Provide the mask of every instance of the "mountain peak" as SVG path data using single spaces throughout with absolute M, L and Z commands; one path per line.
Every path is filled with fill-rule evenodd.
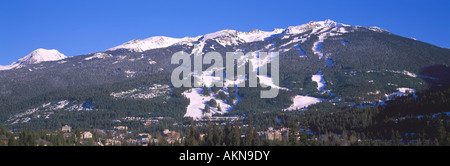
M 323 21 L 311 21 L 305 24 L 300 25 L 296 26 L 289 26 L 289 27 L 285 29 L 286 33 L 291 34 L 297 34 L 306 32 L 310 30 L 316 30 L 324 28 L 346 27 L 350 26 L 350 25 L 339 23 L 334 21 L 330 19 L 327 19 Z
M 318 25 L 322 27 L 331 27 L 329 28 L 338 27 L 344 27 L 351 26 L 346 24 L 336 22 L 330 19 L 327 19 L 323 21 L 312 21 L 309 23 L 307 24 L 313 24 Z
M 47 61 L 54 61 L 61 60 L 67 58 L 65 55 L 54 49 L 46 49 L 40 48 L 33 51 L 29 54 L 23 58 L 18 60 L 16 63 L 19 64 L 35 64 Z
M 323 21 L 324 26 L 331 27 L 340 27 L 349 26 L 341 23 L 338 23 L 332 20 L 328 19 L 324 20 L 326 21 Z
M 218 31 L 213 33 L 211 33 L 204 35 L 203 39 L 205 40 L 209 39 L 213 39 L 221 37 L 226 37 L 233 36 L 237 35 L 238 31 L 236 30 L 225 29 L 225 30 Z
M 54 49 L 46 49 L 40 48 L 31 52 L 31 53 L 15 62 L 10 65 L 4 66 L 0 66 L 0 70 L 8 70 L 22 67 L 24 65 L 33 64 L 37 64 L 42 62 L 51 61 L 56 61 L 61 60 L 67 58 L 65 55 Z

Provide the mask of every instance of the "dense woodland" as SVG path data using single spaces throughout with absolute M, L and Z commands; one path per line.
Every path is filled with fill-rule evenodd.
M 175 127 L 170 125 L 174 122 L 170 120 L 165 123 L 161 123 L 158 127 L 144 129 L 143 131 L 151 133 L 158 133 L 166 127 L 181 132 L 185 138 L 181 143 L 169 144 L 163 141 L 153 145 L 166 146 L 170 145 L 181 146 L 267 146 L 275 145 L 288 146 L 350 145 L 372 146 L 429 145 L 450 145 L 450 112 L 448 108 L 450 101 L 448 97 L 450 93 L 450 86 L 438 88 L 418 94 L 419 98 L 408 96 L 392 101 L 386 106 L 380 106 L 365 108 L 352 107 L 339 110 L 327 109 L 323 107 L 319 110 L 312 109 L 308 111 L 278 112 L 271 112 L 260 114 L 249 113 L 247 118 L 241 121 L 232 121 L 222 125 L 210 122 L 197 127 L 195 121 L 187 120 L 183 121 L 184 127 Z M 76 135 L 72 137 L 63 137 L 62 132 L 24 130 L 13 134 L 1 126 L 0 133 L 10 139 L 9 145 L 32 145 L 43 141 L 50 145 L 89 145 L 87 140 L 84 144 L 76 141 Z M 290 128 L 282 140 L 273 141 L 257 135 L 257 132 L 267 130 L 266 126 L 277 128 Z M 81 132 L 78 126 L 76 133 Z M 202 140 L 200 134 L 205 134 Z M 12 139 L 18 135 L 18 140 Z M 47 133 L 55 133 L 50 135 Z

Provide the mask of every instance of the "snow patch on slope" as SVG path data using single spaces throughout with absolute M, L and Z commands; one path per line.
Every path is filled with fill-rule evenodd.
M 170 89 L 169 85 L 165 85 L 155 84 L 153 86 L 147 87 L 142 87 L 129 90 L 128 91 L 116 92 L 111 93 L 110 96 L 114 97 L 115 98 L 122 98 L 141 99 L 151 99 L 157 97 L 164 96 L 167 98 L 169 97 Z
M 182 93 L 182 94 L 188 98 L 190 102 L 186 109 L 186 113 L 183 117 L 191 117 L 195 120 L 200 120 L 204 118 L 208 118 L 212 117 L 213 114 L 223 114 L 230 111 L 240 100 L 239 96 L 237 96 L 237 87 L 235 93 L 237 97 L 237 99 L 233 101 L 233 105 L 229 105 L 226 101 L 218 99 L 214 93 L 210 91 L 211 94 L 208 96 L 206 96 L 202 94 L 202 89 L 204 88 L 192 88 Z M 210 107 L 210 111 L 209 113 L 205 113 L 204 111 L 205 107 L 211 99 L 212 99 L 216 100 L 217 106 L 218 108 L 219 106 L 221 111 L 219 111 L 219 109 L 214 107 Z M 218 91 L 222 91 L 228 96 L 229 96 L 229 92 L 225 89 L 222 88 L 222 89 Z
M 113 57 L 112 56 L 111 54 L 103 53 L 99 52 L 101 53 L 96 53 L 92 56 L 86 58 L 83 60 L 88 60 L 97 59 L 95 58 L 100 59 L 104 59 L 109 57 Z
M 120 49 L 127 49 L 134 52 L 141 52 L 153 49 L 159 48 L 163 48 L 168 47 L 177 43 L 192 42 L 196 41 L 199 37 L 194 37 L 176 38 L 161 36 L 154 36 L 156 37 L 151 37 L 146 39 L 140 40 L 142 39 L 135 39 L 118 46 L 111 48 L 105 51 L 114 51 Z
M 318 73 L 312 76 L 312 81 L 316 82 L 318 84 L 317 89 L 317 90 L 322 91 L 326 90 L 323 88 L 326 86 L 325 81 L 322 74 L 322 71 L 319 71 Z
M 282 110 L 285 111 L 289 111 L 302 110 L 307 109 L 308 106 L 314 104 L 318 103 L 322 101 L 322 99 L 308 96 L 307 96 L 298 95 L 293 98 L 293 104 L 288 108 Z
M 403 96 L 407 96 L 409 94 L 413 94 L 415 97 L 415 89 L 407 88 L 403 87 L 401 88 L 397 88 L 398 91 L 396 92 L 390 93 L 392 94 L 388 94 L 384 95 L 386 96 L 386 101 L 392 100 L 396 98 L 396 97 Z

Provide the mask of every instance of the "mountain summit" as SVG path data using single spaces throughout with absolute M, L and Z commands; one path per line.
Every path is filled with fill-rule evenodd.
M 50 61 L 54 61 L 61 60 L 67 58 L 64 54 L 61 53 L 57 50 L 53 49 L 47 50 L 49 49 L 38 48 L 40 49 L 35 50 L 23 58 L 18 60 L 19 61 L 15 63 L 22 64 L 37 64 L 43 62 Z
M 37 64 L 42 62 L 51 61 L 56 61 L 61 60 L 67 58 L 65 55 L 54 49 L 46 49 L 40 48 L 33 51 L 29 54 L 23 58 L 22 58 L 8 66 L 2 66 L 1 65 L 0 70 L 7 70 L 16 68 L 20 67 L 24 65 Z

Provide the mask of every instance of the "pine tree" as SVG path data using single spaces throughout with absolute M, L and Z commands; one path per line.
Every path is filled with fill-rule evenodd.
M 297 129 L 295 121 L 291 121 L 289 124 L 289 128 L 288 143 L 289 146 L 298 146 L 298 142 L 297 139 L 298 137 L 296 133 L 297 133 Z M 300 137 L 301 140 L 306 139 L 306 134 L 301 134 Z M 302 131 L 301 133 L 303 133 Z
M 210 109 L 209 105 L 205 105 L 205 107 L 203 111 L 203 113 L 210 113 Z
M 447 138 L 447 133 L 442 121 L 440 121 L 438 125 L 438 133 L 439 131 L 438 135 L 439 133 L 438 139 L 439 143 L 441 146 L 445 146 L 448 145 Z
M 211 107 L 217 107 L 217 103 L 215 99 L 210 99 L 209 104 Z
M 233 126 L 231 133 L 231 146 L 240 146 L 241 142 L 241 133 L 240 129 L 239 122 L 238 120 L 235 120 Z
M 186 134 L 185 146 L 198 146 L 200 143 L 200 133 L 196 128 L 192 122 L 190 126 L 190 127 Z
M 259 145 L 260 139 L 259 141 L 258 135 L 254 127 L 253 126 L 253 119 L 251 116 L 249 122 L 249 127 L 245 135 L 244 146 L 255 146 Z
M 210 93 L 209 88 L 204 85 L 202 90 L 202 94 L 205 96 L 210 96 Z
M 225 126 L 224 131 L 224 141 L 225 145 L 230 146 L 231 146 L 232 138 L 232 127 L 228 122 Z
M 218 99 L 223 100 L 225 100 L 227 98 L 226 94 L 222 91 L 221 90 L 218 94 Z
M 392 143 L 395 147 L 396 146 L 400 145 L 401 141 L 401 137 L 398 130 L 391 129 L 393 130 L 391 130 L 392 134 L 392 138 L 391 136 L 392 142 Z
M 212 136 L 213 134 L 213 145 L 216 146 L 221 146 L 223 143 L 223 138 L 224 136 L 222 131 L 221 128 L 213 123 L 213 128 L 212 126 L 213 131 Z

